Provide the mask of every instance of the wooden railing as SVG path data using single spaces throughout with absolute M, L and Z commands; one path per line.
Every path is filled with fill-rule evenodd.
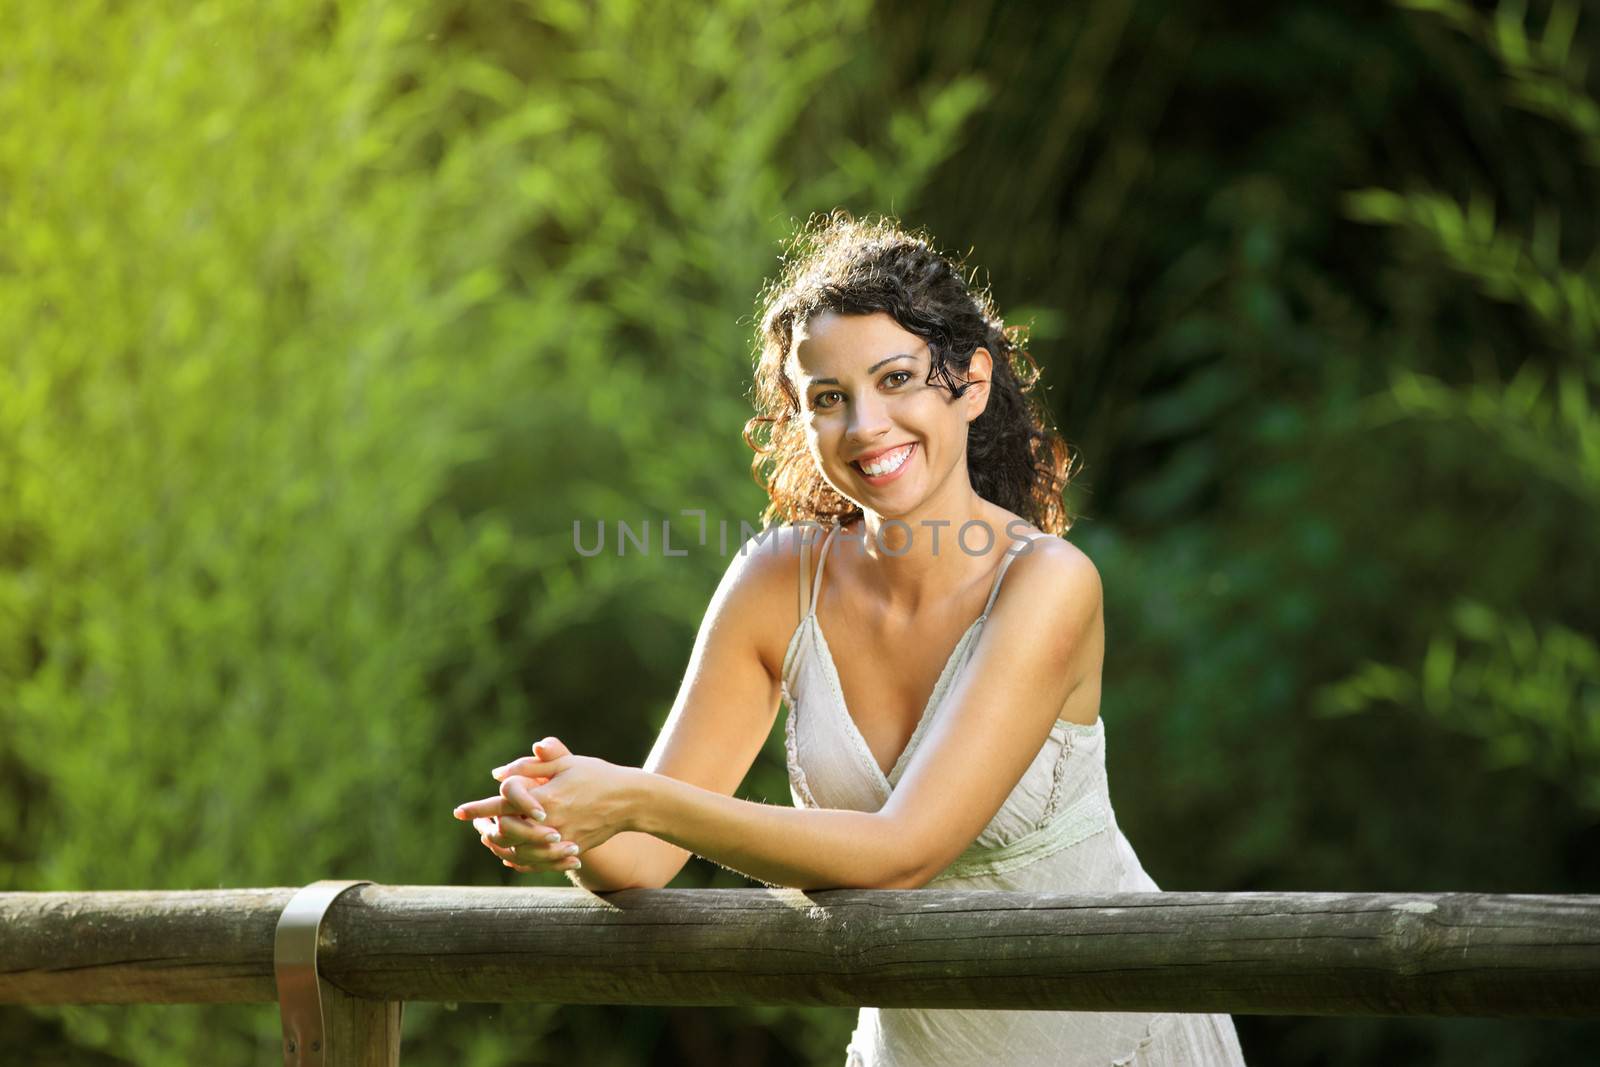
M 316 958 L 327 1031 L 323 1048 L 285 1052 L 288 1063 L 393 1064 L 399 1061 L 400 1004 L 407 1000 L 694 1005 L 786 1004 L 947 1008 L 1216 1012 L 1239 1014 L 1600 1017 L 1600 896 L 1328 893 L 1166 893 L 1098 895 L 947 890 L 632 890 L 597 896 L 576 888 L 469 888 L 366 885 L 346 890 L 325 912 Z M 274 942 L 280 918 L 296 889 L 0 894 L 0 1004 L 275 1002 Z

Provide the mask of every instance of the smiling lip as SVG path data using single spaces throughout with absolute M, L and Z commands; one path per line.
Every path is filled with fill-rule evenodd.
M 887 453 L 895 451 L 910 444 L 914 444 L 914 442 L 904 442 L 893 446 L 889 446 L 859 455 L 850 462 L 855 463 L 860 463 L 870 459 L 874 459 Z
M 886 485 L 904 474 L 917 454 L 917 444 L 913 441 L 909 446 L 909 451 L 904 461 L 893 471 L 880 476 L 869 475 L 860 467 L 861 459 L 851 461 L 851 465 L 868 484 L 876 487 Z M 871 453 L 862 458 L 870 459 L 906 446 L 898 445 Z

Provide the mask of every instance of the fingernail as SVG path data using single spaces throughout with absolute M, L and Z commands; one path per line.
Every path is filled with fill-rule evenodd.
M 492 769 L 491 776 L 498 779 L 506 771 L 506 766 L 499 766 Z
M 546 820 L 547 816 L 543 811 L 534 811 L 531 816 L 535 821 L 542 822 Z
M 569 869 L 580 869 L 582 866 L 581 860 L 575 858 L 570 861 L 571 865 Z
M 546 840 L 550 843 L 554 844 L 560 842 L 561 838 L 560 833 L 552 832 L 546 835 Z
M 572 843 L 564 847 L 562 851 L 569 856 L 576 856 L 580 850 L 580 846 L 576 843 Z

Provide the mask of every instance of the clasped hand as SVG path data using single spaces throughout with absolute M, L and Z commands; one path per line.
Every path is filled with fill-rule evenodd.
M 637 778 L 642 772 L 635 768 L 618 766 L 598 758 L 574 755 L 558 739 L 548 738 L 534 745 L 534 756 L 517 759 L 490 772 L 501 783 L 499 795 L 462 804 L 453 811 L 457 820 L 472 820 L 483 844 L 509 867 L 522 872 L 575 869 L 582 866 L 578 854 L 598 846 L 618 832 L 629 829 Z

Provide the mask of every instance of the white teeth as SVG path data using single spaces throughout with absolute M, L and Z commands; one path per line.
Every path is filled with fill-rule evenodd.
M 876 477 L 891 473 L 896 470 L 908 459 L 913 446 L 907 445 L 876 458 L 869 462 L 861 462 L 861 467 L 868 475 Z

